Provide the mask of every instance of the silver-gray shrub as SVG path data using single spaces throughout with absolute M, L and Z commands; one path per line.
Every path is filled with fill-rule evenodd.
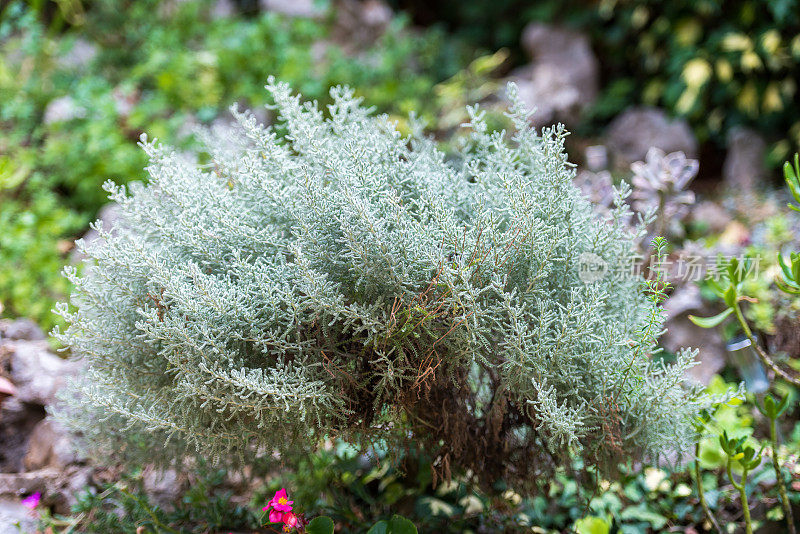
M 141 142 L 150 159 L 148 185 L 129 188 L 106 186 L 123 213 L 113 233 L 84 248 L 89 259 L 83 276 L 67 270 L 76 288 L 71 305 L 58 308 L 71 325 L 57 336 L 90 364 L 77 401 L 84 419 L 102 417 L 99 434 L 123 432 L 169 437 L 209 454 L 260 453 L 310 447 L 333 435 L 358 443 L 384 440 L 394 452 L 410 445 L 432 455 L 435 472 L 447 474 L 451 468 L 469 469 L 488 482 L 500 476 L 524 484 L 578 454 L 587 465 L 612 466 L 621 461 L 653 458 L 693 442 L 692 418 L 707 399 L 683 380 L 695 352 L 683 350 L 671 367 L 652 357 L 663 318 L 640 275 L 630 274 L 629 259 L 635 252 L 622 188 L 617 207 L 606 220 L 598 220 L 572 182 L 574 170 L 565 157 L 563 127 L 532 130 L 527 113 L 515 99 L 509 114 L 515 134 L 489 132 L 478 108 L 469 109 L 471 135 L 457 154 L 446 157 L 415 123 L 412 134 L 404 137 L 386 117 L 373 117 L 347 89 L 333 89 L 327 111 L 292 94 L 288 86 L 270 82 L 280 129 L 261 127 L 250 114 L 235 112 L 237 126 L 203 134 L 207 154 L 188 156 L 154 142 Z M 590 282 L 581 270 L 587 258 L 607 262 L 605 274 Z

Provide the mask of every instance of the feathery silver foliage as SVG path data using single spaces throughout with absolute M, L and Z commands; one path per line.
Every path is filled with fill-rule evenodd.
M 209 157 L 189 157 L 150 140 L 140 143 L 150 157 L 148 185 L 129 188 L 106 185 L 123 214 L 114 234 L 83 248 L 89 259 L 84 277 L 67 270 L 76 288 L 71 307 L 58 308 L 71 326 L 58 337 L 91 364 L 81 388 L 97 412 L 111 419 L 102 427 L 169 437 L 214 455 L 315 445 L 321 437 L 340 436 L 350 440 L 409 439 L 435 456 L 443 475 L 452 467 L 469 468 L 487 478 L 500 475 L 525 480 L 547 472 L 570 454 L 583 454 L 587 464 L 607 466 L 687 447 L 694 438 L 692 417 L 708 401 L 699 390 L 684 383 L 684 370 L 694 362 L 694 352 L 681 352 L 675 365 L 665 366 L 651 358 L 663 316 L 640 278 L 625 268 L 634 248 L 624 186 L 606 220 L 599 220 L 572 182 L 574 171 L 564 153 L 565 130 L 561 126 L 534 131 L 512 85 L 514 136 L 489 131 L 479 108 L 469 108 L 471 136 L 459 153 L 447 159 L 414 123 L 413 134 L 405 138 L 385 116 L 374 117 L 346 87 L 331 90 L 332 104 L 325 111 L 293 94 L 287 85 L 269 81 L 280 119 L 279 129 L 261 127 L 252 115 L 233 110 L 239 124 L 203 135 Z M 587 282 L 581 274 L 587 253 L 607 264 L 605 275 Z

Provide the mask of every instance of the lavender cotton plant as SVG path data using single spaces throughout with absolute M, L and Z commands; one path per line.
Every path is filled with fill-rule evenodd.
M 123 213 L 114 233 L 82 248 L 88 259 L 83 276 L 66 269 L 76 288 L 70 304 L 58 308 L 71 326 L 55 335 L 88 363 L 88 372 L 76 386 L 81 394 L 64 413 L 99 442 L 137 435 L 222 457 L 307 449 L 334 435 L 359 445 L 380 442 L 397 452 L 412 447 L 431 455 L 436 476 L 448 476 L 452 470 L 468 470 L 488 485 L 501 477 L 523 491 L 576 455 L 609 473 L 621 462 L 655 459 L 667 451 L 686 450 L 695 440 L 693 417 L 713 400 L 684 380 L 684 370 L 693 364 L 695 351 L 682 350 L 672 366 L 652 357 L 663 320 L 658 298 L 641 277 L 615 274 L 634 250 L 634 236 L 627 225 L 626 186 L 617 192 L 616 208 L 600 221 L 572 182 L 575 170 L 564 153 L 565 130 L 561 126 L 534 131 L 511 85 L 513 134 L 490 132 L 478 107 L 469 108 L 471 136 L 458 153 L 446 158 L 416 124 L 407 138 L 384 116 L 373 116 L 348 89 L 334 88 L 327 111 L 292 94 L 287 84 L 269 82 L 280 125 L 264 128 L 250 114 L 234 111 L 238 124 L 203 135 L 209 159 L 194 158 L 146 139 L 141 142 L 150 159 L 148 184 L 126 188 L 106 184 Z M 607 274 L 588 281 L 580 273 L 587 256 L 607 263 Z

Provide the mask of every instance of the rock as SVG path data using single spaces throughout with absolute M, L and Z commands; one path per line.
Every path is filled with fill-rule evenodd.
M 584 149 L 585 163 L 589 171 L 597 172 L 608 169 L 608 151 L 606 147 L 602 145 L 594 145 L 588 146 Z
M 169 508 L 174 502 L 175 495 L 180 494 L 182 482 L 175 469 L 169 469 L 163 470 L 149 466 L 143 470 L 142 481 L 142 485 L 145 492 L 157 503 L 163 507 Z
M 661 343 L 665 349 L 671 352 L 678 352 L 681 348 L 688 347 L 698 348 L 699 352 L 696 358 L 698 364 L 688 370 L 687 374 L 697 382 L 703 385 L 708 385 L 712 377 L 724 367 L 726 359 L 725 343 L 717 329 L 704 329 L 691 323 L 686 315 L 669 320 L 666 325 L 668 331 L 661 337 Z
M 384 2 L 380 0 L 338 0 L 335 5 L 335 20 L 331 38 L 348 54 L 355 54 L 361 52 L 368 52 L 374 49 L 374 45 L 383 35 L 391 22 L 393 15 L 391 8 Z
M 775 334 L 767 337 L 767 342 L 769 349 L 772 353 L 781 352 L 791 355 L 800 354 L 800 313 L 786 310 L 775 318 Z
M 0 406 L 5 398 L 15 395 L 17 390 L 13 384 L 7 379 L 1 376 L 0 377 Z
M 170 493 L 175 494 L 179 489 L 179 485 L 177 473 L 174 469 L 161 470 L 153 468 L 148 468 L 143 475 L 143 488 L 149 493 Z
M 77 503 L 77 497 L 93 480 L 94 468 L 81 466 L 70 466 L 62 470 L 45 469 L 24 473 L 0 473 L 0 502 L 19 503 L 22 497 L 39 492 L 56 513 L 68 514 L 71 506 Z M 6 525 L 0 519 L 0 534 L 4 532 L 2 528 Z
M 0 337 L 15 340 L 39 341 L 47 339 L 44 333 L 34 321 L 26 318 L 21 318 L 5 324 L 0 324 Z
M 86 459 L 79 454 L 71 435 L 63 425 L 48 416 L 35 427 L 29 439 L 27 450 L 23 463 L 26 470 L 35 470 L 50 467 L 62 469 L 68 465 Z
M 591 48 L 588 38 L 579 33 L 539 23 L 531 23 L 524 29 L 522 37 L 522 46 L 530 56 L 532 60 L 531 64 L 516 71 L 512 76 L 512 80 L 517 84 L 520 97 L 531 108 L 535 108 L 536 112 L 531 119 L 535 125 L 542 126 L 558 121 L 568 124 L 575 124 L 585 110 L 593 104 L 597 97 L 599 86 L 599 63 Z
M 46 415 L 42 406 L 23 403 L 17 397 L 12 397 L 5 400 L 0 408 L 0 472 L 18 472 L 23 470 L 23 459 L 29 438 L 36 426 Z
M 44 112 L 42 122 L 46 125 L 70 121 L 72 119 L 85 117 L 86 111 L 83 107 L 79 106 L 71 96 L 67 95 L 52 100 L 48 104 Z
M 740 127 L 730 130 L 727 141 L 727 152 L 722 171 L 725 186 L 740 193 L 744 191 L 752 191 L 758 184 L 763 183 L 766 175 L 765 160 L 766 144 L 763 138 L 755 131 Z
M 94 471 L 93 467 L 83 467 L 71 466 L 63 472 L 57 489 L 58 493 L 58 497 L 54 503 L 54 509 L 56 513 L 68 514 L 73 506 L 77 504 L 78 496 L 90 485 Z
M 701 224 L 707 228 L 709 234 L 720 234 L 728 225 L 732 221 L 732 217 L 728 211 L 717 203 L 710 201 L 703 201 L 696 204 L 692 209 L 690 214 L 693 222 Z
M 210 13 L 212 19 L 230 18 L 236 14 L 236 6 L 233 0 L 217 0 L 212 7 Z
M 669 319 L 679 318 L 683 314 L 699 312 L 704 306 L 699 287 L 693 280 L 679 286 L 664 303 L 663 307 Z
M 361 19 L 367 26 L 384 28 L 390 24 L 393 17 L 393 11 L 386 3 L 380 0 L 365 0 L 361 7 Z
M 77 38 L 74 42 L 70 50 L 63 54 L 58 55 L 57 60 L 58 65 L 66 70 L 75 70 L 85 67 L 94 60 L 98 53 L 98 47 L 93 43 L 81 38 Z
M 727 352 L 725 342 L 717 329 L 704 329 L 695 325 L 688 319 L 688 315 L 710 316 L 716 312 L 706 308 L 701 296 L 699 287 L 692 281 L 688 281 L 676 289 L 664 303 L 664 308 L 667 314 L 667 320 L 665 324 L 667 330 L 661 339 L 662 347 L 671 352 L 676 353 L 683 348 L 698 348 L 699 352 L 696 358 L 698 364 L 688 370 L 689 377 L 703 385 L 708 385 L 712 377 L 720 371 L 725 365 Z
M 698 143 L 686 120 L 678 119 L 671 120 L 661 109 L 641 107 L 628 109 L 613 120 L 606 131 L 606 145 L 609 149 L 613 157 L 615 166 L 620 169 L 628 170 L 631 164 L 645 159 L 648 151 L 652 147 L 658 148 L 667 153 L 682 152 L 690 158 L 696 158 L 698 151 Z
M 292 17 L 313 18 L 321 17 L 325 14 L 325 10 L 319 7 L 314 0 L 260 0 L 259 4 L 262 10 L 274 12 Z
M 56 392 L 65 384 L 67 379 L 75 375 L 79 367 L 79 363 L 66 361 L 51 353 L 45 342 L 17 342 L 10 347 L 11 353 L 9 360 L 9 374 L 18 391 L 16 397 L 19 401 L 47 406 L 54 404 Z
M 36 532 L 38 514 L 21 504 L 20 499 L 14 498 L 10 499 L 0 498 L 0 534 L 10 534 L 31 533 Z
M 31 472 L 21 473 L 0 473 L 0 498 L 18 498 L 36 492 L 47 494 L 54 486 L 59 476 L 58 470 L 52 469 L 44 469 Z

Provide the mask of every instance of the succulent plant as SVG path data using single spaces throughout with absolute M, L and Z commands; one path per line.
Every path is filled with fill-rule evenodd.
M 685 189 L 698 173 L 699 161 L 687 158 L 683 152 L 675 152 L 667 154 L 661 149 L 653 147 L 648 151 L 645 161 L 634 162 L 630 167 L 634 174 L 632 180 L 633 187 L 632 206 L 636 211 L 643 213 L 653 210 L 657 211 L 656 235 L 662 235 L 666 229 L 680 234 L 679 221 L 689 213 L 688 206 L 695 202 L 694 192 Z

